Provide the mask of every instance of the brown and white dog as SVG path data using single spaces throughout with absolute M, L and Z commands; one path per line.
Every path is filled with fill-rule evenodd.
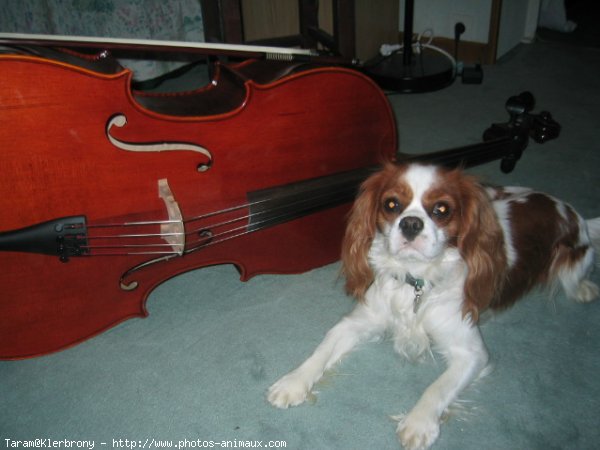
M 389 332 L 393 335 L 395 350 L 411 359 L 434 349 L 447 361 L 447 369 L 424 393 L 410 412 L 400 417 L 397 432 L 401 444 L 408 449 L 428 449 L 439 436 L 441 416 L 468 385 L 487 371 L 488 355 L 477 324 L 483 310 L 506 308 L 535 286 L 560 283 L 568 296 L 579 302 L 590 302 L 599 295 L 598 286 L 586 278 L 593 267 L 594 247 L 600 247 L 600 218 L 586 221 L 570 206 L 548 195 L 523 188 L 485 188 L 473 178 L 458 170 L 450 171 L 433 166 L 415 164 L 402 166 L 389 164 L 364 182 L 349 219 L 342 251 L 342 264 L 347 290 L 359 300 L 354 310 L 329 331 L 324 340 L 304 363 L 271 386 L 268 393 L 268 401 L 275 406 L 285 408 L 303 403 L 314 385 L 340 358 L 361 342 Z

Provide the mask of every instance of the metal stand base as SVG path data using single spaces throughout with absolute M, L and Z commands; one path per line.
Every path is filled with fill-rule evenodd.
M 455 70 L 451 61 L 441 53 L 426 48 L 419 54 L 413 54 L 409 64 L 405 64 L 402 52 L 395 53 L 387 57 L 383 57 L 367 65 L 365 73 L 376 81 L 382 88 L 407 93 L 415 93 L 432 91 L 444 88 L 452 83 L 455 77 Z

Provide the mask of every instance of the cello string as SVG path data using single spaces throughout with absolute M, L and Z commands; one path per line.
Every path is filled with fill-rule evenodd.
M 200 227 L 183 233 L 164 233 L 132 234 L 97 236 L 90 236 L 89 239 L 136 238 L 179 236 L 183 235 L 187 236 L 196 235 L 203 231 L 208 231 L 248 219 L 267 214 L 271 214 L 275 211 L 287 208 L 292 208 L 304 203 L 311 202 L 318 198 L 331 195 L 331 190 L 326 193 L 310 197 L 304 197 L 274 208 L 243 215 L 219 222 Z M 246 203 L 203 214 L 182 220 L 162 220 L 101 224 L 90 224 L 87 228 L 109 228 L 177 224 L 187 224 L 237 211 L 271 201 L 274 199 L 263 199 Z M 185 253 L 190 252 L 234 238 L 239 237 L 260 229 L 260 225 L 271 221 L 275 221 L 294 215 L 285 213 L 252 224 L 256 229 L 243 232 L 234 235 L 230 234 L 247 228 L 246 225 L 230 229 L 193 241 L 184 243 Z M 144 247 L 149 248 L 182 246 L 182 244 L 141 244 L 99 245 L 84 247 L 90 249 L 97 248 L 127 248 Z M 495 149 L 491 148 L 494 144 L 502 145 L 506 142 L 491 143 L 487 150 L 476 150 L 477 156 L 483 157 L 496 154 Z M 466 148 L 453 154 L 453 159 L 462 160 L 467 156 L 474 153 L 474 149 Z M 343 186 L 333 191 L 333 193 L 347 193 L 351 190 L 355 191 L 356 186 Z M 318 207 L 327 206 L 334 202 L 317 203 Z M 177 255 L 177 252 L 156 252 L 156 254 L 172 253 Z M 135 254 L 155 254 L 149 252 Z
M 278 223 L 279 219 L 285 219 L 290 216 L 290 214 L 284 213 L 277 216 L 270 216 L 263 220 L 253 223 L 253 229 L 249 229 L 246 225 L 226 230 L 220 233 L 208 236 L 203 239 L 187 243 L 186 244 L 186 249 L 183 254 L 190 253 L 210 245 L 217 244 L 234 238 L 243 236 L 265 228 L 260 226 L 266 224 L 274 222 Z M 319 207 L 328 206 L 331 204 L 337 204 L 337 202 L 328 201 L 320 204 Z M 203 241 L 203 240 L 207 241 L 197 246 L 193 246 L 193 245 Z M 239 231 L 243 232 L 229 236 L 228 235 L 230 234 Z M 220 239 L 214 239 L 216 238 L 222 238 Z
M 122 227 L 145 226 L 152 225 L 173 224 L 177 224 L 181 222 L 178 220 L 174 220 L 168 219 L 166 220 L 160 220 L 146 221 L 132 222 L 114 223 L 92 224 L 88 224 L 87 227 L 88 229 L 92 228 L 117 228 Z
M 318 195 L 314 195 L 310 197 L 304 197 L 283 205 L 279 205 L 275 207 L 240 216 L 232 219 L 216 223 L 209 226 L 205 226 L 186 232 L 186 236 L 193 235 L 205 230 L 213 228 L 217 228 L 247 219 L 253 219 L 259 216 L 271 214 L 280 210 L 285 210 L 297 207 L 302 204 L 311 203 L 311 206 L 320 206 L 333 203 L 330 201 L 322 202 L 315 202 L 315 200 L 323 199 L 329 197 L 333 194 L 347 195 L 349 193 L 355 191 L 355 187 L 345 186 L 332 191 L 332 190 Z M 286 218 L 285 214 L 281 215 L 275 217 L 279 218 Z M 186 223 L 190 223 L 189 219 Z M 258 223 L 263 223 L 263 221 Z M 255 225 L 256 223 L 251 224 Z
M 160 233 L 138 234 L 127 234 L 111 235 L 89 236 L 86 238 L 89 240 L 112 239 L 115 238 L 119 239 L 134 238 L 162 237 L 161 238 L 172 236 L 180 236 L 186 233 L 167 232 L 169 233 Z
M 188 254 L 209 246 L 224 242 L 262 229 L 264 229 L 260 226 L 274 221 L 276 223 L 281 219 L 285 219 L 291 215 L 285 212 L 275 216 L 271 215 L 266 219 L 257 221 L 252 224 L 254 228 L 249 230 L 247 225 L 243 225 L 235 228 L 228 229 L 216 234 L 211 234 L 194 241 L 185 243 L 183 253 Z M 84 248 L 92 250 L 97 249 L 122 248 L 146 248 L 183 246 L 180 244 L 173 244 L 162 243 L 158 244 L 130 244 L 81 246 Z M 207 227 L 202 228 L 192 232 L 184 233 L 187 235 L 196 234 L 200 231 L 214 229 L 220 226 L 231 224 L 250 217 L 255 217 L 269 213 L 270 214 L 275 210 L 285 208 L 281 205 L 280 207 L 258 212 L 253 214 L 244 216 Z M 170 254 L 177 255 L 180 253 L 175 251 L 171 252 L 150 251 L 146 252 L 99 253 L 92 256 L 144 255 L 159 254 Z M 329 200 L 328 202 L 322 202 L 317 205 L 320 207 L 328 206 L 338 202 Z M 302 199 L 292 203 L 292 206 L 309 201 L 311 199 Z M 347 188 L 341 192 L 350 192 L 350 188 Z M 154 237 L 160 237 L 160 234 L 155 234 Z M 171 233 L 174 235 L 179 235 L 182 233 Z
M 289 209 L 305 203 L 311 202 L 327 196 L 331 196 L 332 193 L 344 195 L 356 189 L 354 186 L 344 186 L 335 190 L 309 197 L 300 198 L 289 203 L 260 211 L 231 218 L 231 219 L 215 223 L 210 223 L 198 228 L 182 233 L 171 232 L 165 233 L 151 233 L 123 234 L 91 236 L 87 239 L 137 238 L 177 236 L 185 235 L 186 236 L 194 235 L 204 230 L 217 228 L 247 219 L 251 219 L 261 215 L 270 214 L 282 209 Z M 155 225 L 188 223 L 242 209 L 250 206 L 268 202 L 273 199 L 265 199 L 259 201 L 251 202 L 217 211 L 186 219 L 182 221 L 172 220 L 165 220 L 134 222 L 126 222 L 122 224 L 115 223 L 107 224 L 90 224 L 86 228 L 114 228 L 136 226 L 146 226 Z M 280 215 L 276 218 L 285 218 L 285 215 Z M 316 203 L 317 207 L 323 203 Z
M 148 248 L 171 247 L 179 247 L 183 246 L 180 244 L 156 243 L 151 244 L 130 244 L 108 245 L 101 245 L 85 246 L 81 246 L 81 248 L 88 249 L 97 249 L 134 248 Z
M 265 228 L 257 227 L 249 230 L 247 226 L 241 226 L 210 236 L 205 237 L 207 242 L 194 246 L 194 244 L 198 244 L 201 240 L 190 242 L 190 246 L 188 247 L 186 242 L 186 249 L 184 250 L 184 254 L 189 254 L 215 244 L 219 244 L 235 238 L 241 237 Z M 258 226 L 262 224 L 268 223 L 274 220 L 276 221 L 280 218 L 284 218 L 288 216 L 287 214 L 282 214 L 282 215 L 270 218 L 262 221 L 256 222 L 252 225 Z M 230 233 L 238 232 L 239 230 L 241 232 L 229 236 Z M 215 238 L 221 238 L 219 239 L 213 239 Z
M 196 221 L 224 214 L 263 203 L 269 201 L 269 199 L 265 199 L 256 201 L 230 207 L 185 219 L 182 221 L 169 219 L 165 220 L 138 221 L 136 222 L 112 223 L 98 224 L 91 224 L 86 227 L 88 228 L 112 228 L 127 227 L 170 224 L 179 224 L 181 223 L 186 224 L 190 222 Z
M 210 246 L 218 244 L 253 233 L 262 229 L 260 226 L 249 230 L 247 226 L 242 226 L 227 230 L 218 234 L 205 237 L 206 242 L 193 246 L 188 247 L 187 241 L 182 255 L 190 254 Z M 139 252 L 117 253 L 107 253 L 95 255 L 81 255 L 84 256 L 114 256 L 137 255 L 167 255 L 180 256 L 180 253 L 174 251 L 172 252 Z M 256 226 L 283 218 L 287 217 L 287 214 L 283 214 L 273 217 L 269 217 L 268 219 L 252 224 Z M 197 244 L 203 240 L 197 240 L 189 244 Z M 236 234 L 230 234 L 238 231 L 242 231 Z M 327 206 L 327 204 L 323 204 L 320 206 Z M 214 239 L 215 237 L 220 239 Z
M 149 256 L 150 255 L 168 255 L 179 256 L 180 254 L 179 252 L 171 251 L 163 251 L 165 252 L 157 251 L 137 251 L 133 252 L 114 252 L 110 253 L 108 252 L 89 254 L 91 253 L 78 255 L 84 257 L 91 257 L 114 256 L 126 256 L 145 255 Z
M 258 228 L 250 230 L 245 226 L 241 226 L 213 235 L 207 236 L 203 239 L 196 240 L 185 244 L 184 254 L 189 254 L 209 246 L 217 244 L 258 231 L 263 228 Z M 112 253 L 102 253 L 84 256 L 111 256 L 146 255 L 154 255 L 169 254 L 178 255 L 179 253 L 174 251 L 170 252 L 150 251 L 146 252 L 134 252 Z M 80 247 L 92 250 L 100 248 L 108 249 L 106 248 L 150 247 L 166 246 L 173 247 L 169 244 L 149 244 L 147 245 L 141 244 L 139 245 L 92 246 L 84 246 Z M 287 215 L 281 215 L 267 220 L 256 222 L 255 225 L 259 225 L 262 223 L 266 223 L 274 219 L 285 217 Z M 229 234 L 239 232 L 239 233 L 231 235 Z M 181 244 L 174 244 L 180 247 Z M 202 242 L 204 240 L 207 242 Z
M 139 221 L 133 222 L 115 223 L 95 224 L 91 224 L 86 227 L 91 228 L 113 228 L 124 227 L 169 224 L 185 224 L 236 211 L 238 210 L 255 206 L 272 201 L 272 198 L 267 198 L 254 201 L 248 202 L 218 210 L 187 218 L 182 221 L 170 219 L 162 220 Z M 365 169 L 360 167 L 349 172 L 359 172 Z M 349 186 L 342 186 L 342 192 L 347 190 Z M 332 191 L 328 189 L 328 194 L 330 195 Z M 317 198 L 323 194 L 314 197 L 312 198 Z M 335 178 L 335 175 L 330 176 Z
M 288 214 L 280 214 L 282 215 L 267 218 L 267 219 L 254 223 L 255 228 L 249 229 L 245 226 L 238 227 L 212 236 L 207 236 L 207 242 L 194 247 L 186 248 L 183 254 L 188 254 L 204 248 L 208 246 L 217 244 L 258 231 L 262 229 L 259 225 L 269 223 L 273 221 L 277 223 L 278 219 L 289 217 Z M 241 230 L 245 230 L 239 233 L 229 236 L 227 234 Z M 320 204 L 320 206 L 327 206 L 333 202 L 331 202 Z M 214 240 L 215 237 L 220 237 L 222 239 Z M 189 244 L 194 244 L 201 241 L 196 241 Z
M 226 230 L 216 234 L 212 234 L 192 242 L 186 242 L 184 246 L 183 254 L 189 254 L 213 245 L 219 244 L 233 239 L 238 238 L 263 229 L 265 229 L 260 226 L 275 221 L 277 224 L 279 219 L 285 219 L 291 215 L 287 213 L 283 213 L 276 216 L 270 216 L 266 219 L 252 223 L 254 229 L 248 229 L 248 226 L 244 225 L 234 228 Z M 88 256 L 113 256 L 136 255 L 180 255 L 180 253 L 175 251 L 169 252 L 149 251 L 147 252 L 102 253 L 95 255 L 85 255 Z M 282 209 L 281 205 L 280 207 L 269 210 L 259 212 L 251 215 L 245 216 L 237 220 L 233 220 L 222 223 L 230 224 L 248 217 L 269 213 L 277 209 Z M 180 246 L 182 244 L 149 244 L 147 245 L 141 244 L 137 247 Z M 92 246 L 87 248 L 93 249 L 96 248 L 113 248 L 136 247 L 136 246 L 119 245 L 117 246 Z M 334 201 L 319 203 L 320 207 L 338 204 Z M 304 202 L 308 201 L 308 199 L 302 199 L 292 204 Z M 349 192 L 350 188 L 346 188 L 343 192 Z M 206 227 L 196 231 L 201 231 L 207 229 Z M 185 233 L 187 235 L 192 233 Z

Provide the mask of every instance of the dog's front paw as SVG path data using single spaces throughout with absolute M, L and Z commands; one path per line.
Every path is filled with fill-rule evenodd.
M 596 299 L 600 294 L 600 290 L 598 286 L 594 283 L 589 280 L 583 280 L 579 285 L 576 291 L 574 296 L 576 301 L 582 303 L 587 303 L 592 301 Z
M 440 431 L 440 425 L 439 421 L 436 417 L 432 417 L 422 414 L 413 412 L 401 418 L 397 428 L 397 435 L 400 442 L 406 450 L 424 450 L 429 449 L 438 438 Z
M 308 397 L 311 387 L 310 383 L 306 382 L 301 375 L 294 371 L 284 376 L 272 385 L 268 390 L 267 399 L 273 406 L 280 408 L 287 408 L 291 406 L 296 406 L 304 402 Z

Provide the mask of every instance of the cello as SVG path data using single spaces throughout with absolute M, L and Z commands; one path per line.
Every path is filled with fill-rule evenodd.
M 112 64 L 108 69 L 73 51 L 66 52 L 69 61 L 20 48 L 0 56 L 0 147 L 2 154 L 0 192 L 0 359 L 19 359 L 43 355 L 73 346 L 130 318 L 147 316 L 146 299 L 156 286 L 181 273 L 215 264 L 235 264 L 244 280 L 262 273 L 299 273 L 338 260 L 345 218 L 360 182 L 385 160 L 418 160 L 467 166 L 502 158 L 504 170 L 512 170 L 531 134 L 539 143 L 558 136 L 558 127 L 549 114 L 531 115 L 531 98 L 522 95 L 509 112 L 511 120 L 488 129 L 485 147 L 472 146 L 421 156 L 398 155 L 395 118 L 384 94 L 373 81 L 355 69 L 252 58 L 238 63 L 216 63 L 211 84 L 188 93 L 153 94 L 132 89 L 132 73 Z

